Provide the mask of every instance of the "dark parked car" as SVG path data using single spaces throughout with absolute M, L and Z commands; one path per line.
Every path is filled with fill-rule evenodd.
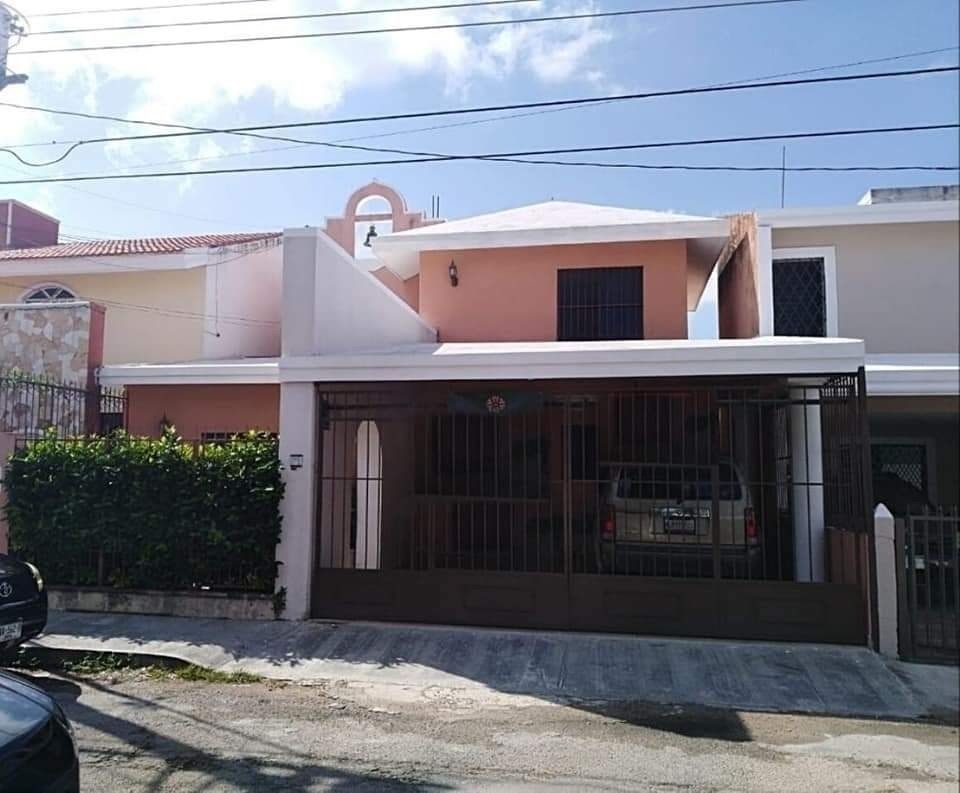
M 43 691 L 19 677 L 0 671 L 0 789 L 6 793 L 79 793 L 79 763 L 72 729 L 59 704 Z
M 47 618 L 47 595 L 41 575 L 37 568 L 31 564 L 19 561 L 7 555 L 0 554 L 0 655 L 39 634 L 45 626 Z

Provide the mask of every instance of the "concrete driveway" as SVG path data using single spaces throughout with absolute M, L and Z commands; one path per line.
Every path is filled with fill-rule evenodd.
M 224 671 L 244 670 L 271 679 L 297 681 L 346 681 L 526 695 L 548 701 L 566 700 L 682 704 L 737 710 L 914 720 L 931 718 L 956 723 L 959 688 L 956 669 L 891 663 L 865 648 L 650 638 L 646 637 L 364 623 L 249 621 L 52 612 L 46 634 L 34 643 L 44 648 L 165 656 Z

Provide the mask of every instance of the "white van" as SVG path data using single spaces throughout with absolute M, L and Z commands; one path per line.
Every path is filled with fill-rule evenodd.
M 726 577 L 758 577 L 761 564 L 761 535 L 749 487 L 737 465 L 727 459 L 717 466 L 717 499 L 714 505 L 713 470 L 710 466 L 621 463 L 605 463 L 609 478 L 603 485 L 599 539 L 601 564 L 606 571 L 656 575 L 700 577 L 713 575 L 713 509 L 718 509 L 717 527 L 722 575 Z

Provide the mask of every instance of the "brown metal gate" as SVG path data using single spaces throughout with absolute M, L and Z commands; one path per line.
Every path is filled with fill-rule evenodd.
M 898 568 L 899 640 L 900 656 L 906 660 L 957 664 L 960 660 L 960 523 L 960 511 L 955 507 L 925 507 L 896 521 L 896 556 Z
M 330 618 L 371 619 L 700 636 L 864 643 L 866 630 L 862 559 L 829 560 L 830 531 L 865 531 L 857 380 L 849 377 L 792 390 L 783 379 L 671 384 L 615 381 L 528 383 L 434 383 L 328 387 L 318 394 L 321 422 L 314 616 Z M 805 463 L 812 442 L 823 468 Z

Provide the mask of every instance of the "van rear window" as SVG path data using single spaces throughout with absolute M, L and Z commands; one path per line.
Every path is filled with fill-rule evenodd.
M 622 469 L 617 491 L 619 497 L 632 499 L 686 501 L 693 500 L 708 501 L 713 499 L 711 469 L 707 467 L 691 466 L 631 466 Z M 742 490 L 735 469 L 728 463 L 720 463 L 719 468 L 719 486 L 718 499 L 723 500 L 739 500 L 742 496 Z

